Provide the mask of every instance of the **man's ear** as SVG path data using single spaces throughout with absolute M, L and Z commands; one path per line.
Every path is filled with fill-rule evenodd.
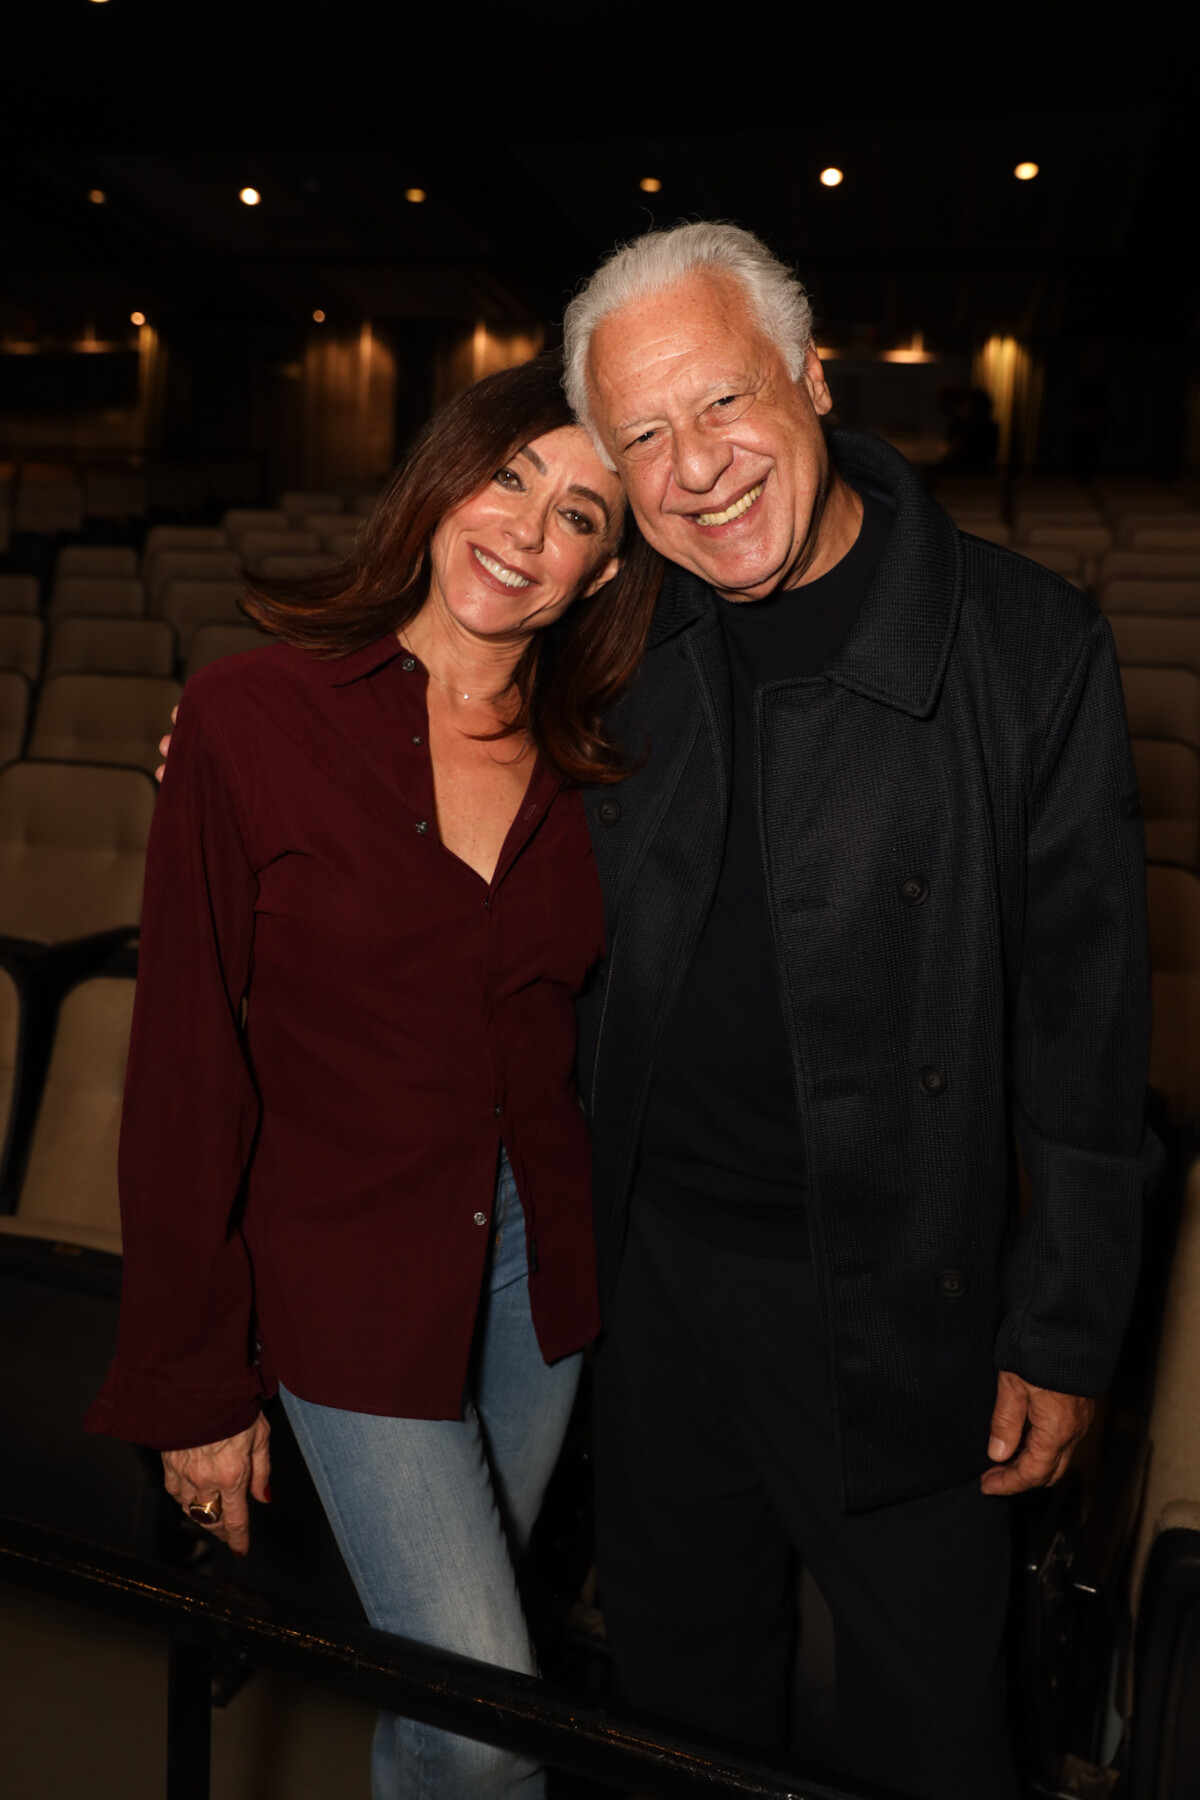
M 603 586 L 613 579 L 620 565 L 620 558 L 614 553 L 602 566 L 580 597 L 589 598 Z
M 831 394 L 820 359 L 814 347 L 810 345 L 806 353 L 804 370 L 801 378 L 809 393 L 816 412 L 820 415 L 826 414 L 832 410 L 833 403 Z

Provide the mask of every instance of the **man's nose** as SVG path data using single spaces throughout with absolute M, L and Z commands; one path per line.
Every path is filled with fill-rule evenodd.
M 690 494 L 702 495 L 711 491 L 733 459 L 733 451 L 728 444 L 697 429 L 686 429 L 676 432 L 674 440 L 673 474 L 676 487 Z

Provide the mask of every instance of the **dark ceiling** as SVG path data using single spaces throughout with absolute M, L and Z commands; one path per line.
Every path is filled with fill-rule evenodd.
M 1194 125 L 1194 56 L 1168 8 L 1067 4 L 824 8 L 771 4 L 735 10 L 526 4 L 470 6 L 220 4 L 185 10 L 153 0 L 41 0 L 1 26 L 0 330 L 52 332 L 129 316 L 302 321 L 318 306 L 331 318 L 556 319 L 573 283 L 615 240 L 682 216 L 730 216 L 759 230 L 811 280 L 826 331 L 892 337 L 915 329 L 956 342 L 995 329 L 1160 342 L 1187 341 L 1196 326 L 1189 250 L 1200 157 Z M 830 162 L 846 170 L 841 187 L 823 189 L 816 176 Z M 1013 163 L 1037 160 L 1038 180 L 1015 183 Z M 237 200 L 247 183 L 263 194 L 253 209 Z M 652 197 L 637 187 L 646 174 L 663 182 Z

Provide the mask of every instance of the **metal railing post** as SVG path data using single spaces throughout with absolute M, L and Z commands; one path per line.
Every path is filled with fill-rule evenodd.
M 172 1638 L 169 1653 L 166 1800 L 210 1800 L 212 1656 L 209 1651 Z

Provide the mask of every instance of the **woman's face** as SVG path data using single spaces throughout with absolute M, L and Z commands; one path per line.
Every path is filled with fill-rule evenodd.
M 616 547 L 623 519 L 624 495 L 617 476 L 603 467 L 582 427 L 564 427 L 536 439 L 515 453 L 480 492 L 444 516 L 431 541 L 432 577 L 430 601 L 444 605 L 458 625 L 482 637 L 506 637 L 544 627 L 560 616 L 574 599 L 585 597 L 613 577 L 617 566 Z

